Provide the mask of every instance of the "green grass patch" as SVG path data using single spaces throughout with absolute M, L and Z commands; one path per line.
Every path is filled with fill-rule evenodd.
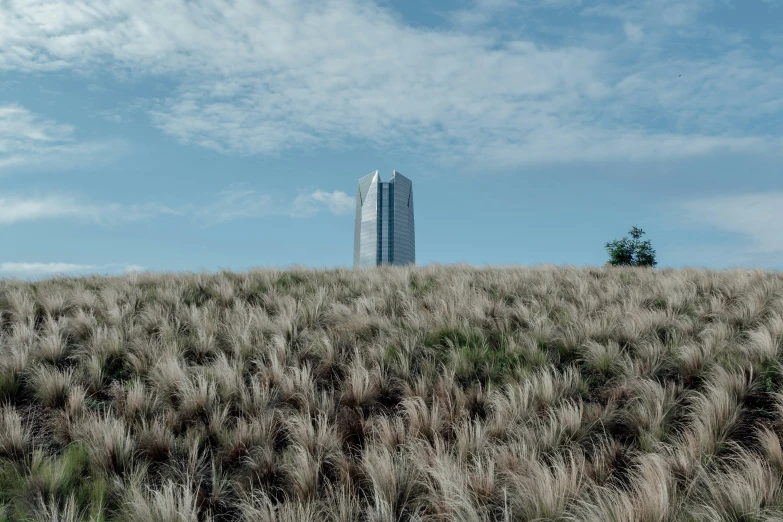
M 22 464 L 8 459 L 0 459 L 0 502 L 8 508 L 13 502 L 17 501 L 26 489 L 27 484 Z
M 479 343 L 484 341 L 484 337 L 481 331 L 475 328 L 467 328 L 463 326 L 444 326 L 444 327 L 433 330 L 426 334 L 424 340 L 424 345 L 438 349 L 444 349 L 448 347 L 450 343 L 459 346 L 469 345 Z
M 509 351 L 503 333 L 497 330 L 483 331 L 477 328 L 445 327 L 429 332 L 425 337 L 424 344 L 434 350 L 437 363 L 450 365 L 464 386 L 476 382 L 484 384 L 489 382 L 498 383 L 508 380 L 519 366 L 524 366 L 526 362 L 525 353 L 521 350 Z
M 263 301 L 263 296 L 269 292 L 269 288 L 265 283 L 257 282 L 240 292 L 241 297 L 247 302 L 252 305 L 257 306 L 261 305 Z
M 89 474 L 89 460 L 86 446 L 75 443 L 67 446 L 58 455 L 50 455 L 39 449 L 28 455 L 26 463 L 16 463 L 6 459 L 0 460 L 0 504 L 2 508 L 0 520 L 29 520 L 39 498 L 49 501 L 53 500 L 63 505 L 72 494 L 76 497 L 78 511 L 87 513 L 90 521 L 105 521 L 104 506 L 105 479 Z
M 10 369 L 0 373 L 0 402 L 14 402 L 20 389 L 21 385 L 19 376 Z
M 567 345 L 566 343 L 559 339 L 548 339 L 540 338 L 536 340 L 538 349 L 547 354 L 552 361 L 559 366 L 564 366 L 572 363 L 578 360 L 578 353 L 575 348 Z
M 182 293 L 182 300 L 185 305 L 189 306 L 194 305 L 199 307 L 205 304 L 214 297 L 212 290 L 204 284 L 189 284 L 184 289 Z
M 290 273 L 286 272 L 273 283 L 275 287 L 281 290 L 288 290 L 303 284 L 307 282 L 307 278 L 299 274 L 295 273 Z
M 415 293 L 419 295 L 427 293 L 432 291 L 438 288 L 438 282 L 434 277 L 430 276 L 425 277 L 421 278 L 412 276 L 409 282 L 409 288 Z

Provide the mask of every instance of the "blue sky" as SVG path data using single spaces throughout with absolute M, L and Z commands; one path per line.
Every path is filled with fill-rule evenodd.
M 601 2 L 582 0 L 268 0 L 0 0 L 0 277 L 42 277 L 57 273 L 121 273 L 128 270 L 189 271 L 299 265 L 314 267 L 351 266 L 356 180 L 377 169 L 386 181 L 394 168 L 413 181 L 416 215 L 417 263 L 600 265 L 607 260 L 603 244 L 640 225 L 656 248 L 660 265 L 783 269 L 783 0 L 645 0 Z

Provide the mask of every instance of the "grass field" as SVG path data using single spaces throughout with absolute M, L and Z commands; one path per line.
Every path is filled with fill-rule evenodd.
M 103 520 L 144 521 L 501 521 L 572 520 L 631 522 L 783 520 L 783 370 L 783 274 L 778 272 L 546 267 L 482 269 L 451 265 L 366 271 L 293 269 L 211 274 L 147 274 L 0 283 L 0 519 L 47 521 Z

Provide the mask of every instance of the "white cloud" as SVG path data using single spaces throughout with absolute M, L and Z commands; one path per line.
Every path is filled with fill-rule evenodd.
M 282 213 L 282 206 L 269 195 L 260 193 L 250 189 L 244 189 L 240 186 L 227 189 L 216 194 L 215 199 L 212 203 L 193 212 L 200 220 L 216 223 L 221 223 L 237 219 L 269 216 Z
M 783 57 L 783 35 L 776 33 L 769 32 L 760 35 L 761 40 L 767 44 L 767 48 L 770 55 L 777 57 Z
M 86 72 L 109 69 L 122 74 L 165 76 L 177 85 L 168 98 L 157 100 L 149 112 L 153 125 L 182 143 L 206 147 L 227 154 L 273 154 L 292 148 L 343 144 L 362 139 L 378 146 L 430 152 L 446 164 L 493 168 L 556 162 L 680 157 L 707 154 L 725 146 L 739 153 L 776 153 L 780 144 L 774 134 L 744 132 L 762 117 L 779 117 L 783 67 L 733 48 L 729 38 L 711 59 L 694 58 L 653 48 L 642 59 L 629 61 L 619 42 L 607 38 L 588 48 L 577 43 L 542 46 L 525 36 L 501 40 L 491 35 L 408 26 L 387 10 L 359 0 L 271 0 L 265 3 L 216 1 L 84 0 L 76 4 L 53 0 L 17 0 L 0 6 L 0 70 L 43 71 L 76 68 Z M 625 22 L 629 40 L 643 33 L 661 43 L 668 33 L 695 22 L 713 0 L 646 0 L 639 2 L 603 4 L 578 11 L 585 16 L 615 17 Z M 480 17 L 529 7 L 533 2 L 482 0 L 474 13 Z M 569 0 L 551 0 L 547 7 L 580 4 Z M 270 202 L 249 201 L 255 208 L 266 209 Z
M 349 196 L 344 192 L 336 190 L 330 193 L 320 190 L 315 190 L 314 192 L 306 194 L 300 194 L 294 201 L 292 205 L 292 215 L 299 216 L 308 216 L 326 210 L 336 215 L 346 215 L 355 210 L 356 203 L 355 198 Z
M 114 123 L 123 123 L 123 118 L 117 111 L 108 110 L 104 111 L 101 111 L 96 114 L 107 121 Z
M 22 276 L 33 276 L 90 272 L 103 271 L 111 273 L 122 272 L 128 273 L 144 271 L 146 268 L 140 265 L 107 264 L 101 265 L 91 265 L 54 262 L 43 263 L 39 262 L 0 262 L 0 273 Z
M 0 151 L 6 152 L 10 149 L 25 149 L 36 143 L 52 143 L 70 141 L 73 130 L 72 126 L 48 121 L 34 115 L 24 108 L 17 105 L 5 105 L 0 107 Z
M 626 20 L 623 27 L 625 34 L 628 40 L 635 42 L 640 41 L 644 37 L 644 33 L 640 26 L 627 21 Z
M 117 224 L 122 222 L 135 221 L 151 218 L 163 214 L 177 214 L 181 213 L 166 206 L 152 203 L 146 204 L 133 204 L 129 205 L 114 203 L 101 204 L 84 202 L 71 196 L 63 195 L 48 195 L 31 197 L 9 196 L 0 197 L 0 225 L 9 225 L 20 222 L 60 218 L 72 218 L 90 221 L 105 225 Z
M 127 143 L 122 140 L 110 139 L 98 141 L 79 142 L 74 137 L 74 126 L 60 123 L 45 119 L 16 104 L 0 106 L 0 174 L 13 168 L 44 166 L 56 165 L 59 170 L 87 164 L 93 165 L 106 163 L 127 152 Z
M 350 214 L 355 207 L 355 199 L 343 192 L 336 190 L 330 193 L 319 189 L 299 194 L 293 201 L 287 201 L 283 198 L 263 193 L 247 188 L 243 185 L 236 185 L 216 194 L 214 202 L 200 209 L 194 210 L 194 215 L 202 221 L 214 223 L 221 223 L 237 219 L 273 216 L 308 217 L 324 212 L 340 215 Z
M 43 274 L 65 273 L 87 271 L 99 268 L 94 265 L 84 265 L 64 263 L 33 263 L 11 262 L 0 263 L 0 272 L 7 273 Z
M 685 26 L 696 22 L 703 13 L 711 8 L 718 0 L 633 0 L 626 2 L 606 2 L 597 4 L 584 9 L 584 14 L 600 15 L 664 26 Z
M 769 192 L 724 196 L 717 196 L 680 202 L 672 206 L 676 216 L 685 225 L 710 228 L 725 232 L 737 234 L 742 244 L 739 248 L 733 245 L 725 248 L 723 254 L 733 260 L 747 262 L 758 261 L 783 263 L 783 192 Z
M 473 0 L 467 7 L 455 10 L 449 14 L 449 18 L 453 23 L 462 28 L 469 28 L 489 23 L 497 17 L 513 11 L 523 11 L 528 13 L 535 10 L 575 8 L 582 4 L 582 0 Z
M 202 221 L 220 223 L 242 218 L 256 218 L 274 215 L 296 217 L 305 217 L 324 212 L 340 215 L 351 214 L 355 205 L 354 198 L 339 190 L 328 192 L 318 189 L 300 194 L 292 202 L 239 185 L 235 185 L 216 194 L 212 202 L 202 207 L 191 205 L 175 208 L 157 203 L 128 204 L 91 202 L 68 195 L 51 195 L 26 197 L 11 195 L 0 197 L 0 225 L 12 225 L 17 223 L 50 219 L 75 219 L 108 226 L 154 218 L 163 215 L 192 216 Z
M 85 209 L 75 206 L 72 202 L 55 197 L 34 198 L 32 199 L 10 198 L 0 198 L 0 223 L 5 224 L 12 224 L 17 222 L 60 217 L 82 216 L 87 213 Z

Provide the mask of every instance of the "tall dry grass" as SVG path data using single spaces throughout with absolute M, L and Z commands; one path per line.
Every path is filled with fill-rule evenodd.
M 209 274 L 134 274 L 121 277 L 58 278 L 34 283 L 0 279 L 0 520 L 263 521 L 509 521 L 554 520 L 606 521 L 783 520 L 783 275 L 774 272 L 731 270 L 542 267 L 485 269 L 437 265 L 425 267 L 384 267 L 368 271 L 275 269 Z

